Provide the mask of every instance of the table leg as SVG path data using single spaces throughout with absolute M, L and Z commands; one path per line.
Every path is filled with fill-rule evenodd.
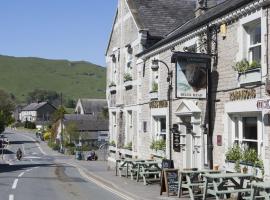
M 140 170 L 140 164 L 138 164 L 138 166 L 137 177 L 136 181 L 139 182 L 139 178 Z
M 239 187 L 240 189 L 243 188 L 244 178 L 240 178 L 240 182 Z M 241 198 L 241 194 L 239 191 L 237 199 L 238 200 L 242 199 Z
M 178 192 L 178 197 L 180 198 L 182 194 L 182 179 L 183 177 L 181 173 L 179 179 Z
M 205 178 L 206 179 L 204 185 L 203 199 L 204 200 L 206 199 L 207 194 L 208 180 L 209 179 Z
M 255 199 L 256 187 L 252 187 L 251 190 L 251 200 Z
M 116 161 L 116 177 L 118 174 L 118 161 Z
M 129 163 L 127 163 L 126 174 L 126 178 L 128 178 L 128 171 Z

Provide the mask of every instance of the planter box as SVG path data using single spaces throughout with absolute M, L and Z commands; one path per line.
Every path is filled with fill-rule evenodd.
M 151 154 L 155 156 L 154 157 L 162 158 L 166 157 L 166 155 L 165 151 L 161 150 L 151 150 Z
M 132 84 L 133 86 L 132 81 L 125 81 L 124 84 L 123 84 L 126 89 L 128 89 L 132 88 Z
M 240 85 L 245 84 L 257 82 L 260 82 L 261 80 L 261 70 L 262 69 L 259 68 L 255 69 L 249 70 L 244 73 L 239 73 L 238 82 L 239 80 Z
M 109 151 L 113 151 L 116 152 L 116 147 L 114 146 L 109 146 Z
M 110 92 L 112 93 L 116 92 L 116 86 L 110 86 L 109 89 Z
M 250 173 L 255 175 L 255 177 L 259 178 L 263 178 L 263 174 L 261 169 L 257 167 L 253 167 L 253 166 L 241 163 L 240 162 L 240 167 L 241 169 L 245 167 L 247 167 L 248 171 L 247 169 L 247 173 Z M 236 172 L 235 168 L 235 164 L 234 162 L 226 161 L 225 164 L 225 170 L 231 172 Z
M 151 101 L 152 100 L 158 99 L 158 92 L 157 91 L 155 92 L 151 92 L 149 93 L 150 97 Z

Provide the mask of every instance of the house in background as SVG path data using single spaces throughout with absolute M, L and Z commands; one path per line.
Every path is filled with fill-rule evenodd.
M 99 116 L 87 115 L 69 114 L 65 114 L 63 120 L 63 125 L 61 124 L 61 120 L 58 124 L 57 131 L 57 138 L 60 139 L 61 137 L 61 131 L 63 128 L 63 135 L 65 139 L 70 139 L 67 133 L 70 125 L 72 125 L 78 134 L 79 133 L 80 142 L 84 145 L 88 145 L 92 148 L 96 148 L 101 144 L 105 142 L 108 142 L 108 120 L 104 118 Z M 79 140 L 75 142 L 78 144 Z
M 32 103 L 28 105 L 23 108 L 22 109 L 19 115 L 19 120 L 22 122 L 28 121 L 35 122 L 47 122 L 51 120 L 52 116 L 56 109 L 53 105 L 47 102 L 42 102 L 38 103 Z
M 76 105 L 75 112 L 75 113 L 83 115 L 97 115 L 97 113 L 102 113 L 104 109 L 108 108 L 107 107 L 107 103 L 106 99 L 79 99 Z

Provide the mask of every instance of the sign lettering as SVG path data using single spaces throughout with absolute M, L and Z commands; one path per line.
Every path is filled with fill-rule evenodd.
M 230 99 L 231 101 L 242 100 L 251 99 L 256 98 L 256 90 L 254 89 L 250 89 L 248 90 L 243 90 L 235 91 L 230 93 Z
M 164 100 L 162 101 L 153 101 L 149 103 L 150 108 L 163 108 L 168 107 L 168 102 Z

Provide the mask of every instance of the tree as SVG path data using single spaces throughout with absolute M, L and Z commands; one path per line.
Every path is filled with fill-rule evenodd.
M 67 112 L 65 108 L 63 107 L 65 106 L 59 106 L 57 110 L 54 112 L 53 117 L 54 122 L 58 121 L 59 119 L 63 119 L 65 114 L 67 114 Z
M 76 140 L 78 140 L 80 135 L 77 129 L 77 126 L 75 122 L 71 122 L 67 124 L 66 128 L 66 132 L 68 136 L 69 140 L 69 143 L 73 143 L 71 142 L 75 143 Z
M 47 101 L 52 104 L 55 104 L 60 102 L 60 96 L 56 91 L 44 90 L 39 89 L 35 89 L 34 91 L 28 93 L 27 100 L 28 103 L 35 102 L 40 102 Z
M 10 95 L 3 90 L 0 89 L 0 127 L 0 135 L 4 130 L 4 128 L 14 122 L 14 120 L 12 116 L 12 111 L 13 111 L 15 106 L 13 101 L 12 100 Z

